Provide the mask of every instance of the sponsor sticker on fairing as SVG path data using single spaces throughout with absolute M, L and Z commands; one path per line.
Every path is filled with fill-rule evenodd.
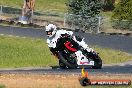
M 87 61 L 80 61 L 80 65 L 94 65 L 94 61 L 89 61 L 91 62 Z

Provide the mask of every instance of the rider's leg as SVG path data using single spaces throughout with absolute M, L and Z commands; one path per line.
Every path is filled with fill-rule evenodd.
M 89 52 L 93 52 L 93 49 L 92 48 L 88 48 L 90 47 L 82 40 L 81 42 L 77 41 L 77 43 Z
M 81 46 L 89 52 L 93 52 L 93 50 L 94 49 L 90 48 L 89 47 L 84 41 L 84 39 L 79 40 L 81 39 L 77 40 L 79 39 L 75 36 L 73 36 L 73 40 L 75 41 Z

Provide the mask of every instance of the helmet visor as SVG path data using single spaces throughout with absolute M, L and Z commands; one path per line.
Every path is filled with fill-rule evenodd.
M 52 31 L 46 31 L 47 35 L 52 35 Z

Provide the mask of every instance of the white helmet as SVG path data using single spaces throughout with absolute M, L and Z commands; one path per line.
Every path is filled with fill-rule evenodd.
M 53 24 L 48 24 L 46 27 L 46 32 L 48 37 L 52 37 L 56 32 L 57 28 L 56 30 L 57 27 Z

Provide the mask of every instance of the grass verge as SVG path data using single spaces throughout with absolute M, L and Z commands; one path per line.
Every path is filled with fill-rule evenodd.
M 57 64 L 56 59 L 52 56 L 51 55 L 45 41 L 38 39 L 26 39 L 11 37 L 0 36 L 0 68 L 7 67 L 19 67 L 36 66 L 40 66 L 38 67 L 46 66 L 55 65 Z
M 66 0 L 36 0 L 35 3 L 35 10 L 48 11 L 65 12 L 66 10 L 66 5 L 65 4 Z M 14 7 L 21 8 L 23 5 L 23 0 L 0 0 L 0 5 L 2 5 Z
M 4 36 L 0 36 L 0 68 L 6 68 L 15 67 L 13 68 L 20 67 L 33 67 L 37 66 L 38 67 L 42 67 L 54 65 L 58 65 L 56 58 L 50 54 L 49 48 L 48 48 L 46 43 L 45 40 L 39 39 L 22 38 L 10 37 Z M 122 62 L 127 61 L 130 59 L 132 59 L 132 56 L 129 55 L 123 52 L 114 50 L 101 48 L 97 47 L 93 47 L 96 51 L 100 53 L 100 56 L 105 64 L 112 63 L 118 63 Z
M 3 85 L 0 85 L 0 88 L 7 88 Z
M 99 55 L 102 59 L 104 64 L 108 64 L 117 63 L 122 63 L 129 60 L 132 60 L 132 55 L 129 54 L 121 51 L 120 50 L 116 50 L 105 48 L 101 48 L 97 46 L 93 46 L 93 47 L 99 54 Z

